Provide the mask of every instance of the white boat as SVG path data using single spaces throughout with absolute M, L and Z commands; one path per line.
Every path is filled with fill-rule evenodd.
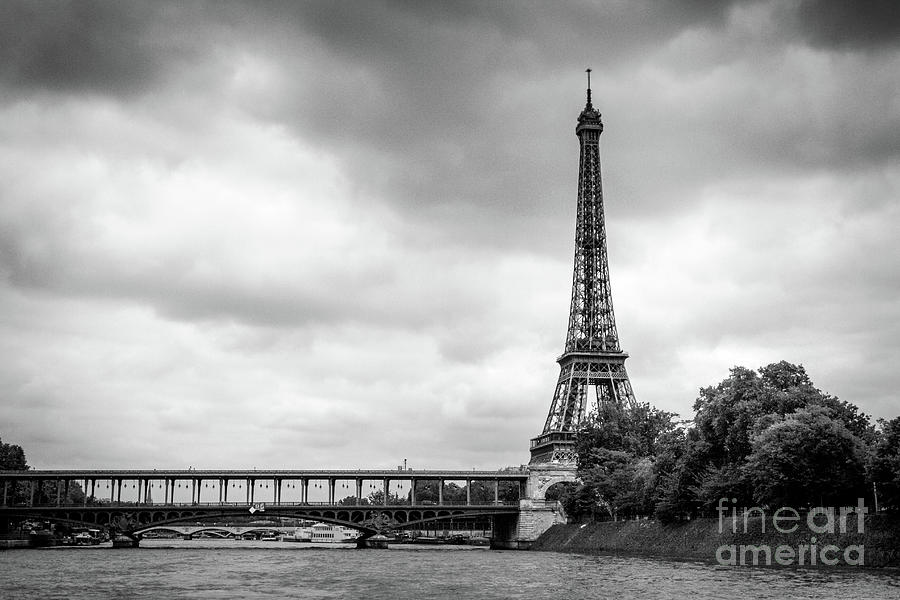
M 309 527 L 301 527 L 296 529 L 293 538 L 288 541 L 316 543 L 345 543 L 354 542 L 359 536 L 359 531 L 339 525 L 324 523 L 317 523 Z M 289 538 L 284 538 L 286 542 Z

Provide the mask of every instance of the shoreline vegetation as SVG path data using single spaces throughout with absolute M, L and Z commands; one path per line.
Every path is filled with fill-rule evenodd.
M 875 421 L 856 406 L 817 389 L 802 366 L 783 361 L 753 370 L 734 366 L 726 380 L 700 390 L 691 419 L 679 420 L 678 416 L 644 403 L 600 402 L 576 433 L 577 481 L 559 483 L 547 490 L 546 499 L 561 502 L 571 522 L 584 523 L 646 519 L 675 523 L 748 511 L 787 514 L 814 511 L 816 507 L 856 507 L 861 514 L 900 513 L 900 417 Z
M 874 420 L 853 404 L 818 390 L 802 366 L 783 361 L 752 370 L 736 366 L 722 382 L 699 390 L 693 417 L 685 420 L 645 403 L 601 402 L 584 421 L 576 434 L 577 480 L 552 485 L 545 497 L 561 502 L 570 524 L 553 526 L 532 545 L 532 549 L 591 554 L 618 553 L 712 562 L 722 565 L 900 567 L 900 418 Z
M 900 516 L 887 514 L 866 515 L 863 534 L 852 528 L 844 532 L 816 534 L 803 527 L 792 533 L 781 533 L 773 530 L 769 521 L 767 531 L 762 533 L 763 519 L 749 519 L 746 534 L 741 520 L 733 533 L 729 518 L 720 532 L 720 519 L 702 518 L 665 524 L 651 519 L 554 525 L 537 539 L 530 550 L 591 555 L 620 554 L 664 559 L 698 561 L 725 565 L 720 559 L 732 556 L 727 547 L 734 546 L 734 564 L 738 566 L 754 565 L 752 561 L 755 555 L 759 566 L 789 566 L 821 568 L 841 567 L 846 568 L 900 568 Z M 807 551 L 803 561 L 795 554 L 792 560 L 776 561 L 775 556 L 778 547 L 797 549 L 815 544 L 817 560 L 813 564 Z M 837 559 L 836 564 L 821 563 L 821 550 L 830 544 L 842 550 L 825 554 L 830 559 Z M 842 551 L 854 546 L 861 546 L 863 554 L 851 551 L 849 564 L 843 560 Z M 771 548 L 769 561 L 759 548 Z M 861 558 L 860 565 L 853 562 Z

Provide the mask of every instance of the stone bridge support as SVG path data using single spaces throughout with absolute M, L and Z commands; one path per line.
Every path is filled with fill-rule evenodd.
M 520 512 L 516 515 L 498 515 L 494 517 L 494 529 L 491 547 L 497 549 L 505 549 L 528 550 L 539 536 L 555 524 L 566 523 L 566 516 L 560 504 L 556 501 L 534 500 L 522 499 L 520 503 Z
M 567 522 L 567 517 L 561 505 L 556 500 L 546 501 L 546 492 L 554 484 L 564 482 L 574 482 L 576 478 L 574 467 L 550 463 L 530 465 L 525 497 L 519 501 L 519 515 L 497 515 L 494 520 L 494 532 L 490 547 L 501 549 L 527 549 L 552 525 Z

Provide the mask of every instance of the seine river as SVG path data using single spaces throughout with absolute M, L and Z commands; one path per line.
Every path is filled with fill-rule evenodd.
M 779 599 L 895 600 L 900 597 L 900 572 L 887 570 L 724 567 L 709 564 L 606 556 L 586 556 L 537 552 L 494 551 L 467 547 L 392 546 L 389 550 L 357 550 L 352 547 L 327 547 L 278 542 L 192 541 L 144 540 L 140 549 L 82 548 L 56 548 L 0 551 L 0 599 L 70 599 L 147 598 L 167 600 L 224 598 L 373 599 L 549 599 Z

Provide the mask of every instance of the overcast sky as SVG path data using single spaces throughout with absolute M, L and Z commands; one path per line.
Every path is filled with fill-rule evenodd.
M 393 468 L 406 458 L 412 468 L 494 468 L 528 462 L 528 439 L 540 433 L 552 396 L 565 336 L 571 286 L 578 152 L 574 126 L 585 101 L 585 67 L 593 67 L 593 98 L 606 126 L 601 141 L 611 277 L 619 332 L 636 398 L 690 418 L 698 389 L 724 379 L 734 364 L 754 368 L 784 359 L 805 366 L 817 386 L 879 418 L 900 415 L 900 276 L 900 25 L 892 2 L 397 2 L 2 2 L 0 10 L 0 438 L 22 445 L 35 468 Z

